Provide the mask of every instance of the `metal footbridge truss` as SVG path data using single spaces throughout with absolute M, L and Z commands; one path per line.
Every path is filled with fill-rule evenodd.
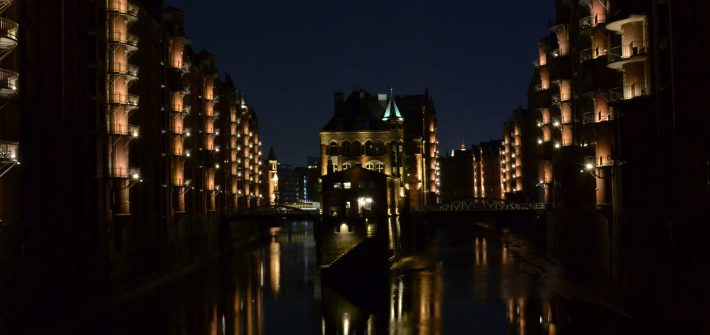
M 472 199 L 464 199 L 431 207 L 428 211 L 441 212 L 454 212 L 477 211 L 520 211 L 541 210 L 545 209 L 545 203 L 525 203 L 513 202 L 499 199 L 479 198 L 474 198 Z

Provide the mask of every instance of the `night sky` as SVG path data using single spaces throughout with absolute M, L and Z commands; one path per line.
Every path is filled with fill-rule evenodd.
M 526 91 L 533 69 L 532 62 L 537 54 L 537 41 L 547 33 L 547 22 L 553 15 L 553 1 L 500 0 L 492 1 L 359 0 L 355 1 L 320 0 L 166 0 L 166 4 L 184 10 L 186 15 L 186 32 L 196 52 L 205 49 L 215 54 L 220 74 L 230 73 L 239 89 L 243 91 L 259 117 L 264 156 L 272 145 L 280 162 L 305 166 L 306 155 L 319 156 L 319 131 L 333 114 L 333 92 L 341 91 L 348 95 L 353 88 L 364 88 L 372 93 L 385 92 L 392 86 L 396 94 L 422 94 L 427 85 L 438 112 L 441 153 L 465 141 L 466 145 L 500 137 L 503 122 L 518 105 L 526 106 Z

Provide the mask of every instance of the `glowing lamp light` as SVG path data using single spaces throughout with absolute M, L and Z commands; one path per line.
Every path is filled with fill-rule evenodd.
M 585 168 L 587 171 L 591 171 L 594 167 L 595 166 L 591 163 L 586 163 Z
M 556 149 L 559 149 L 560 147 L 560 143 L 558 142 L 557 141 L 554 145 L 555 150 Z
M 132 175 L 132 179 L 137 180 L 139 180 L 140 179 L 140 175 L 137 173 L 135 173 Z
M 539 145 L 543 143 L 543 140 L 542 139 L 538 139 L 537 142 Z
M 556 119 L 553 123 L 553 126 L 558 127 L 560 126 L 560 122 L 557 120 Z

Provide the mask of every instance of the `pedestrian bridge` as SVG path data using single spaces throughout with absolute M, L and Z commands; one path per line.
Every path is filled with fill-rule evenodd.
M 433 205 L 421 211 L 426 212 L 477 212 L 481 211 L 490 212 L 538 211 L 541 211 L 545 209 L 545 203 L 525 203 L 508 201 L 499 199 L 481 198 L 473 198 L 471 199 L 463 199 L 448 203 Z
M 266 219 L 270 220 L 287 219 L 297 220 L 310 219 L 316 219 L 320 217 L 319 211 L 308 210 L 304 210 L 300 208 L 285 206 L 264 206 L 266 207 L 247 208 L 239 210 L 226 218 L 230 221 L 239 220 L 249 220 L 249 221 Z

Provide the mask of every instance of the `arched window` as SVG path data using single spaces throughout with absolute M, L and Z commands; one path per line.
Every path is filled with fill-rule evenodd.
M 358 156 L 362 155 L 361 146 L 362 146 L 360 142 L 356 141 L 351 144 L 351 154 L 354 156 Z
M 342 143 L 341 148 L 341 152 L 343 156 L 350 156 L 352 155 L 351 151 L 350 142 L 346 141 Z
M 336 142 L 331 142 L 328 147 L 327 150 L 327 155 L 336 156 L 338 155 L 338 146 Z
M 380 156 L 384 155 L 386 151 L 384 143 L 381 141 L 367 141 L 365 147 L 365 154 L 369 156 Z
M 369 161 L 365 166 L 365 168 L 370 170 L 382 173 L 384 173 L 384 163 L 379 161 Z

